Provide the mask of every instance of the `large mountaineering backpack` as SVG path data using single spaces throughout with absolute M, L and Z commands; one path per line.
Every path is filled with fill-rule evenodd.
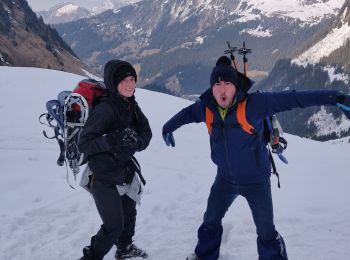
M 44 136 L 49 139 L 56 139 L 59 145 L 60 151 L 59 157 L 56 163 L 60 166 L 66 165 L 67 169 L 67 183 L 73 188 L 69 183 L 67 163 L 72 171 L 75 179 L 79 171 L 79 166 L 85 163 L 84 155 L 79 152 L 78 145 L 80 134 L 92 108 L 92 106 L 96 99 L 106 93 L 106 88 L 103 82 L 90 79 L 84 79 L 79 82 L 73 91 L 63 91 L 59 93 L 57 99 L 48 101 L 46 104 L 47 113 L 44 113 L 39 116 L 39 121 L 40 123 L 48 126 L 54 130 L 54 135 L 50 137 L 43 131 Z M 47 122 L 42 122 L 43 118 L 45 118 Z

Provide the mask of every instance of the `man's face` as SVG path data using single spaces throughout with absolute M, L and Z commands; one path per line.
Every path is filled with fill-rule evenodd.
M 125 78 L 118 84 L 117 89 L 120 95 L 124 96 L 125 97 L 131 97 L 134 93 L 136 85 L 136 82 L 134 77 L 133 76 L 129 76 Z
M 215 99 L 220 107 L 223 108 L 227 108 L 231 105 L 236 94 L 236 86 L 230 82 L 220 81 L 219 83 L 215 83 L 212 89 L 213 94 Z

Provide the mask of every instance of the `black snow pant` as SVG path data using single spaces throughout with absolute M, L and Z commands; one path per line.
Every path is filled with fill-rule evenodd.
M 120 196 L 115 184 L 111 184 L 107 182 L 98 180 L 95 179 L 91 185 L 91 192 L 95 201 L 96 206 L 103 223 L 96 235 L 91 238 L 90 252 L 92 256 L 98 259 L 102 259 L 110 250 L 114 244 L 119 247 L 123 247 L 132 243 L 132 238 L 135 232 L 136 214 L 137 214 L 136 207 L 136 202 L 127 196 Z

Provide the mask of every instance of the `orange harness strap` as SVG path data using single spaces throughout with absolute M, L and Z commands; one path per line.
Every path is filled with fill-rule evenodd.
M 246 99 L 243 100 L 243 101 L 239 103 L 237 109 L 236 114 L 237 120 L 242 129 L 249 134 L 253 134 L 254 132 L 254 127 L 247 121 L 246 114 Z M 214 120 L 214 114 L 207 106 L 206 108 L 205 114 L 206 118 L 206 127 L 207 125 L 209 135 L 211 134 L 212 130 L 212 124 Z
M 207 106 L 206 108 L 206 112 L 205 110 L 206 118 L 206 123 L 208 130 L 209 135 L 211 134 L 212 130 L 212 124 L 214 120 L 214 114 Z
M 247 101 L 245 98 L 243 101 L 238 104 L 237 111 L 236 115 L 238 123 L 239 123 L 243 130 L 249 134 L 253 134 L 254 132 L 254 127 L 247 121 L 246 114 L 246 105 Z

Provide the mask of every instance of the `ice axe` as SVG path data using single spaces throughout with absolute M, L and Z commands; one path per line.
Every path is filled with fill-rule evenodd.
M 238 71 L 238 65 L 236 61 L 234 54 L 233 56 L 234 53 L 237 49 L 237 47 L 231 47 L 230 43 L 228 42 L 230 41 L 227 41 L 228 49 L 224 51 L 224 54 L 230 54 L 230 58 L 233 63 L 234 66 L 237 71 Z
M 248 59 L 246 55 L 252 52 L 252 50 L 247 48 L 246 49 L 245 42 L 244 40 L 243 42 L 243 47 L 238 50 L 238 53 L 241 55 L 243 55 L 244 71 L 244 75 L 247 76 L 248 65 L 247 62 L 248 64 Z

